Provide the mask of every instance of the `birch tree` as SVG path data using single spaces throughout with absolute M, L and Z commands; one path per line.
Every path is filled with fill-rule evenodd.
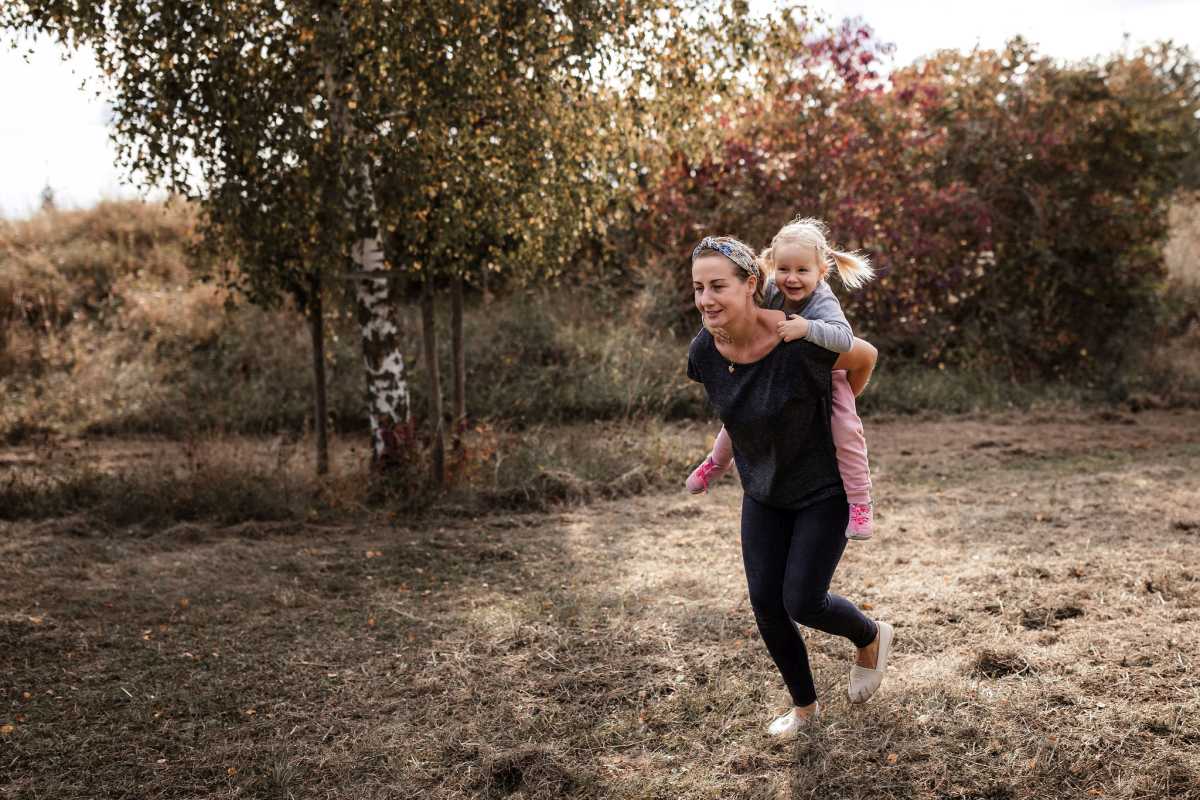
M 450 289 L 454 431 L 460 431 L 465 417 L 465 360 L 462 349 L 462 283 L 511 285 L 557 279 L 567 270 L 596 268 L 572 263 L 589 237 L 601 236 L 612 219 L 607 211 L 633 195 L 647 173 L 656 167 L 652 157 L 674 150 L 699 151 L 712 144 L 714 127 L 698 118 L 715 93 L 728 90 L 735 74 L 772 22 L 751 20 L 741 4 L 639 2 L 523 2 L 425 3 L 411 26 L 386 28 L 399 38 L 388 44 L 404 55 L 395 71 L 408 70 L 390 113 L 380 122 L 376 173 L 389 254 L 423 285 L 421 305 L 431 403 L 435 482 L 440 479 L 442 436 L 440 377 L 436 354 L 432 284 Z
M 357 134 L 372 128 L 360 118 L 371 112 L 360 86 L 379 84 L 367 71 L 387 69 L 383 60 L 365 55 L 385 4 L 353 5 L 349 14 L 322 2 L 191 3 L 178 0 L 86 2 L 79 0 L 33 0 L 6 5 L 0 13 L 0 27 L 51 34 L 69 46 L 90 45 L 108 82 L 113 108 L 113 136 L 122 166 L 150 186 L 161 186 L 201 204 L 206 246 L 236 256 L 238 268 L 225 277 L 256 303 L 271 304 L 290 293 L 308 314 L 314 339 L 315 371 L 319 373 L 323 276 L 344 276 L 348 258 L 357 263 L 355 296 L 367 377 L 367 406 L 376 463 L 393 457 L 391 433 L 410 418 L 404 359 L 379 237 L 367 137 Z M 316 407 L 322 407 L 323 383 L 317 374 Z
M 376 461 L 388 460 L 409 413 L 399 330 L 391 315 L 398 277 L 426 284 L 430 304 L 435 286 L 494 275 L 495 282 L 540 280 L 560 276 L 586 236 L 604 232 L 606 210 L 651 170 L 646 143 L 670 137 L 678 147 L 701 145 L 712 126 L 694 115 L 729 84 L 763 30 L 747 16 L 745 3 L 671 2 L 664 0 L 513 0 L 331 3 L 314 0 L 191 3 L 180 0 L 23 0 L 0 11 L 0 25 L 48 32 L 68 43 L 90 43 L 114 91 L 115 140 L 128 169 L 201 202 L 213 237 L 239 256 L 238 280 L 256 302 L 270 302 L 289 291 L 309 310 L 317 350 L 323 282 L 350 257 L 368 381 L 367 397 Z M 460 366 L 456 368 L 456 417 L 462 413 Z

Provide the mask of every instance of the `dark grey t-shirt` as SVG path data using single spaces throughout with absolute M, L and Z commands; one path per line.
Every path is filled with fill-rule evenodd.
M 843 493 L 831 431 L 831 369 L 838 355 L 805 340 L 781 342 L 761 360 L 748 364 L 737 364 L 730 373 L 730 362 L 720 354 L 708 329 L 702 329 L 690 344 L 687 371 L 688 377 L 703 384 L 710 403 L 730 434 L 735 460 L 745 493 L 761 503 L 793 511 Z

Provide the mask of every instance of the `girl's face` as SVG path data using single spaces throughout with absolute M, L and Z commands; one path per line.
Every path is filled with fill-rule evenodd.
M 726 327 L 746 317 L 756 306 L 753 298 L 756 282 L 755 276 L 745 276 L 730 260 L 719 254 L 708 253 L 695 260 L 692 265 L 692 270 L 695 306 L 701 311 L 705 327 Z
M 802 302 L 811 295 L 820 281 L 828 273 L 828 268 L 818 259 L 816 247 L 800 243 L 783 243 L 776 247 L 774 254 L 776 284 L 790 303 Z

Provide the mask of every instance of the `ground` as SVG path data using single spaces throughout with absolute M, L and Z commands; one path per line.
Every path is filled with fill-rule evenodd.
M 876 485 L 878 533 L 873 541 L 848 545 L 833 588 L 896 627 L 897 639 L 886 682 L 869 704 L 851 707 L 844 693 L 853 647 L 823 633 L 807 635 L 824 716 L 812 734 L 787 744 L 768 740 L 763 728 L 788 703 L 754 626 L 740 565 L 736 478 L 700 498 L 674 490 L 540 514 L 333 525 L 290 523 L 113 528 L 81 516 L 0 524 L 0 645 L 0 795 L 15 797 L 272 797 L 939 798 L 1200 798 L 1200 412 L 1046 414 L 867 422 Z M 691 434 L 699 457 L 711 426 Z

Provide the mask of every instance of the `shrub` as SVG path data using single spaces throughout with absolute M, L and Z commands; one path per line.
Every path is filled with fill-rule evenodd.
M 866 29 L 841 28 L 802 51 L 776 53 L 762 98 L 724 116 L 726 139 L 718 155 L 697 164 L 680 158 L 648 189 L 636 239 L 655 243 L 633 255 L 648 288 L 673 286 L 669 296 L 649 306 L 656 320 L 679 308 L 677 331 L 698 326 L 688 304 L 688 254 L 705 233 L 732 233 L 760 247 L 796 212 L 825 218 L 838 245 L 866 250 L 883 273 L 878 281 L 844 299 L 849 319 L 893 358 L 967 365 L 1029 377 L 1117 375 L 1129 354 L 1150 338 L 1159 309 L 1169 202 L 1178 189 L 1200 180 L 1200 68 L 1186 50 L 1165 46 L 1101 63 L 1064 65 L 1040 56 L 1018 38 L 1002 51 L 946 52 L 892 74 L 887 83 L 873 70 L 879 48 Z

